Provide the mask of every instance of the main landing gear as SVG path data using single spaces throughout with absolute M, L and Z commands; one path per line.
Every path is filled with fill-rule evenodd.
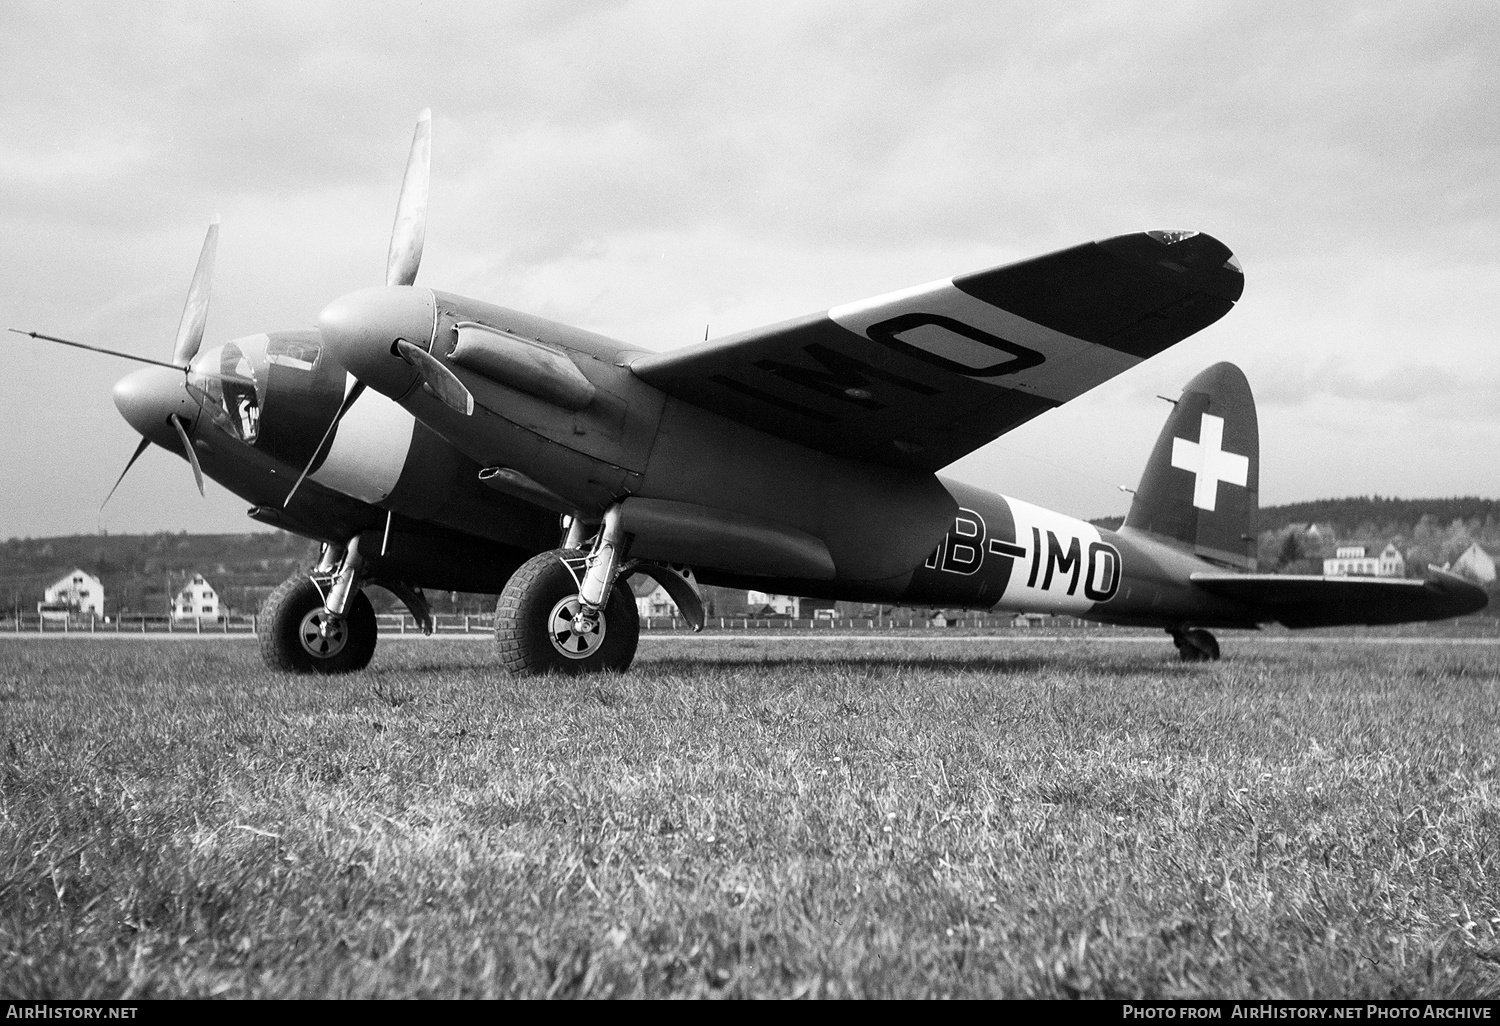
M 640 626 L 635 601 L 623 582 L 614 584 L 603 607 L 588 612 L 581 594 L 580 575 L 586 570 L 587 558 L 581 550 L 560 549 L 539 554 L 522 565 L 508 582 L 497 603 L 494 635 L 501 664 L 506 670 L 519 675 L 536 675 L 554 672 L 572 675 L 602 671 L 622 672 L 630 666 L 637 648 Z
M 368 665 L 376 646 L 377 623 L 370 600 L 360 591 L 349 604 L 342 615 L 330 613 L 325 607 L 324 595 L 315 579 L 298 575 L 282 583 L 268 598 L 261 611 L 260 639 L 262 656 L 268 667 L 286 672 L 332 674 L 357 671 Z
M 1209 631 L 1198 628 L 1179 628 L 1169 631 L 1181 659 L 1186 662 L 1212 661 L 1220 659 L 1220 649 L 1216 639 Z
M 585 555 L 586 534 L 577 518 L 570 523 L 560 549 L 535 556 L 516 571 L 500 596 L 496 609 L 495 636 L 502 665 L 513 674 L 528 675 L 556 672 L 573 675 L 601 671 L 621 672 L 629 667 L 638 646 L 640 624 L 634 599 L 625 581 L 635 573 L 647 575 L 663 586 L 695 631 L 705 626 L 704 605 L 690 568 L 627 559 L 619 506 L 607 510 Z
M 639 620 L 635 602 L 621 575 L 623 534 L 617 506 L 608 510 L 588 555 L 578 548 L 565 548 L 539 554 L 521 566 L 507 583 L 496 607 L 495 637 L 502 666 L 514 674 L 530 675 L 554 672 L 569 674 L 626 670 L 635 656 L 639 638 Z M 581 533 L 575 520 L 565 542 L 581 543 Z
M 285 672 L 331 674 L 353 672 L 368 666 L 377 643 L 377 621 L 370 601 L 361 589 L 368 581 L 357 537 L 346 546 L 325 545 L 319 563 L 310 574 L 300 574 L 285 581 L 269 596 L 258 615 L 262 658 L 269 668 Z M 431 633 L 432 617 L 420 592 L 399 583 L 380 581 L 381 586 L 391 591 L 406 604 L 426 633 Z

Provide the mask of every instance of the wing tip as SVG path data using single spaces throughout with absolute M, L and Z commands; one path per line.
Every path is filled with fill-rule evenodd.
M 1199 291 L 1231 303 L 1237 302 L 1243 294 L 1244 276 L 1242 265 L 1227 245 L 1211 235 L 1192 229 L 1159 229 L 1118 236 L 1098 241 L 1098 245 L 1116 257 L 1148 272 L 1154 277 L 1177 281 Z

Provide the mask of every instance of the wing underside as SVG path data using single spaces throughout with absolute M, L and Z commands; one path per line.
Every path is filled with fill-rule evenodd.
M 1332 577 L 1259 574 L 1194 573 L 1191 582 L 1209 592 L 1260 610 L 1266 620 L 1273 620 L 1293 628 L 1351 625 L 1379 625 L 1443 619 L 1476 611 L 1488 604 L 1484 590 L 1454 575 L 1434 568 L 1424 580 L 1366 577 Z
M 1240 296 L 1244 280 L 1229 250 L 1209 235 L 1154 231 L 1089 243 L 1024 262 L 924 285 L 677 351 L 639 358 L 630 366 L 635 375 L 679 399 L 825 452 L 910 469 L 934 471 L 1174 344 L 1223 316 Z

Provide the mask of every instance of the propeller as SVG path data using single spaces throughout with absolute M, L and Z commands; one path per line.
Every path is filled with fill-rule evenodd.
M 322 454 L 341 419 L 366 387 L 362 381 L 356 379 L 315 449 L 311 457 L 284 500 L 283 509 L 288 507 L 293 497 Z
M 404 339 L 397 339 L 396 350 L 399 356 L 418 371 L 422 378 L 426 389 L 451 409 L 467 416 L 473 415 L 474 401 L 472 394 L 455 374 L 427 352 Z
M 186 456 L 190 463 L 200 495 L 206 496 L 202 471 L 195 451 L 191 443 L 182 419 L 178 414 L 171 414 L 169 419 L 182 443 Z
M 216 214 L 208 227 L 191 282 L 179 324 L 174 347 L 172 366 L 187 372 L 187 366 L 200 349 L 206 325 L 220 224 L 220 217 Z M 196 484 L 201 496 L 206 496 L 202 470 L 181 417 L 174 413 L 169 418 L 180 440 L 193 472 Z M 143 437 L 106 499 L 105 504 L 150 442 Z M 142 361 L 156 363 L 160 361 Z
M 430 178 L 431 136 L 431 108 L 420 112 L 403 181 L 388 254 L 387 286 L 410 286 L 415 281 L 425 239 L 425 224 Z M 473 395 L 450 370 L 425 351 L 405 340 L 396 340 L 396 352 L 421 374 L 427 390 L 456 412 L 472 415 L 474 404 Z M 342 408 L 334 422 L 344 414 Z
M 387 286 L 411 286 L 416 279 L 424 246 L 431 163 L 431 109 L 427 107 L 420 112 L 404 174 L 388 250 L 386 281 Z M 463 384 L 434 358 L 401 339 L 397 346 L 413 349 L 420 357 L 408 357 L 403 349 L 400 355 L 421 372 L 428 388 L 448 405 L 463 412 L 472 413 L 473 398 Z M 283 502 L 283 509 L 287 507 L 324 452 L 342 419 L 366 388 L 364 383 L 356 379 L 312 455 Z M 424 357 L 436 371 L 419 361 Z
M 420 113 L 402 185 L 388 253 L 386 284 L 392 286 L 411 286 L 416 279 L 425 240 L 425 227 L 430 175 L 431 139 L 431 111 L 429 107 Z
M 11 328 L 7 330 L 29 337 L 141 363 L 181 371 L 186 376 L 190 362 L 200 349 L 206 324 L 220 223 L 220 219 L 216 214 L 208 228 L 191 283 L 178 328 L 171 362 L 144 357 L 135 354 L 69 340 L 38 332 Z M 205 494 L 202 471 L 187 435 L 186 425 L 178 414 L 172 414 L 169 419 L 183 444 L 185 453 L 192 467 L 200 494 Z M 101 505 L 103 509 L 150 443 L 148 438 L 143 437 Z M 235 380 L 234 375 L 223 375 L 206 372 L 206 376 Z
M 197 353 L 200 347 L 206 324 L 220 223 L 220 218 L 216 214 L 207 231 L 189 290 L 179 325 L 173 358 L 174 365 L 186 366 Z
M 101 505 L 101 512 L 124 478 L 134 464 L 150 445 L 152 440 L 143 435 L 125 467 Z

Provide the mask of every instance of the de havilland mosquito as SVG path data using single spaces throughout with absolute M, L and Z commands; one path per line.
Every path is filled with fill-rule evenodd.
M 101 349 L 150 364 L 118 382 L 114 402 L 142 439 L 126 470 L 152 442 L 174 453 L 252 504 L 250 517 L 323 542 L 319 564 L 279 586 L 262 610 L 262 653 L 273 668 L 338 673 L 366 666 L 376 646 L 376 621 L 364 587 L 386 587 L 431 629 L 422 588 L 498 593 L 495 633 L 501 663 L 515 673 L 621 671 L 632 663 L 640 628 L 626 578 L 642 573 L 660 582 L 696 628 L 705 618 L 697 582 L 816 597 L 905 605 L 1065 613 L 1099 622 L 1163 627 L 1186 660 L 1219 657 L 1211 628 L 1394 623 L 1456 616 L 1484 606 L 1483 591 L 1440 570 L 1418 580 L 1256 574 L 1258 428 L 1252 395 L 1240 369 L 1221 362 L 1196 375 L 1173 405 L 1121 528 L 1115 531 L 938 476 L 940 468 L 1182 340 L 1228 313 L 1243 291 L 1242 267 L 1223 243 L 1195 231 L 1153 231 L 1121 236 L 867 300 L 663 354 L 541 318 L 414 284 L 425 237 L 431 121 L 424 111 L 413 141 L 391 240 L 386 284 L 335 299 L 313 329 L 254 335 L 201 351 L 218 224 L 209 228 L 170 363 Z

